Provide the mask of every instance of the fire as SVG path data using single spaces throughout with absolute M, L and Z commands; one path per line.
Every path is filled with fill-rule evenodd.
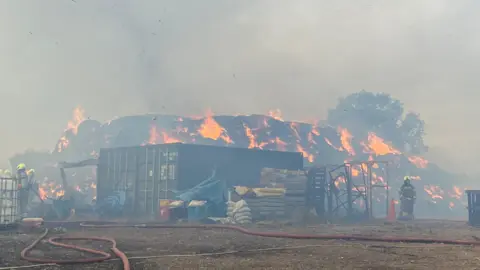
M 333 148 L 338 151 L 343 151 L 343 148 L 341 147 L 337 147 L 333 145 L 329 139 L 325 137 L 324 140 L 325 142 Z
M 199 134 L 205 138 L 208 138 L 213 140 L 217 140 L 220 138 L 223 140 L 228 144 L 232 144 L 233 142 L 230 137 L 226 134 L 226 130 L 220 125 L 215 121 L 210 111 L 208 111 L 206 117 L 199 130 L 198 131 Z
M 78 127 L 85 119 L 84 115 L 85 113 L 84 109 L 79 106 L 78 106 L 74 109 L 73 113 L 73 117 L 72 120 L 69 121 L 67 125 L 67 129 L 65 130 L 70 130 L 75 134 L 77 134 L 78 130 Z
M 151 125 L 150 129 L 149 134 L 148 144 L 156 144 L 159 136 L 156 125 Z
M 156 144 L 160 141 L 163 143 L 169 144 L 170 143 L 180 143 L 183 142 L 178 139 L 168 135 L 165 131 L 159 132 L 156 126 L 157 125 L 151 125 L 150 129 L 149 136 L 148 144 Z
M 371 132 L 369 132 L 368 137 L 368 143 L 362 142 L 361 143 L 364 147 L 364 152 L 367 153 L 371 153 L 376 155 L 379 156 L 390 154 L 397 154 L 395 155 L 401 154 L 401 152 L 384 142 L 384 140 L 376 135 L 375 133 Z
M 243 124 L 245 130 L 245 134 L 249 140 L 249 144 L 248 148 L 258 148 L 259 146 L 256 141 L 256 138 L 251 129 L 245 124 Z
M 455 198 L 459 200 L 461 199 L 463 195 L 463 191 L 461 190 L 462 189 L 456 186 L 453 186 L 453 190 L 450 192 L 448 192 L 450 197 Z
M 314 155 L 310 154 L 311 153 L 306 152 L 300 144 L 297 144 L 297 148 L 296 146 L 298 152 L 302 153 L 302 154 L 308 161 L 312 163 L 313 162 L 315 158 Z
M 419 168 L 427 168 L 429 161 L 417 156 L 411 156 L 407 159 L 413 164 Z
M 56 192 L 56 196 L 59 197 L 61 197 L 65 195 L 65 191 L 64 190 L 60 190 Z
M 69 144 L 69 140 L 64 136 L 62 136 L 59 141 L 57 147 L 57 151 L 60 152 L 64 151 L 67 147 L 68 149 Z
M 172 143 L 181 143 L 181 141 L 173 137 L 169 136 L 168 135 L 168 134 L 164 132 L 160 133 L 162 134 L 163 143 L 169 144 Z
M 39 195 L 42 200 L 45 200 L 47 198 L 47 194 L 45 190 L 41 187 L 39 187 Z
M 283 120 L 281 111 L 278 109 L 274 109 L 276 110 L 270 110 L 268 113 L 268 115 L 272 118 L 282 122 L 285 120 Z
M 443 199 L 444 197 L 444 192 L 439 186 L 431 185 L 425 185 L 424 188 L 424 190 L 433 200 L 438 199 Z
M 344 150 L 347 151 L 350 156 L 354 156 L 355 154 L 355 152 L 352 146 L 351 142 L 353 137 L 348 130 L 344 128 L 338 127 L 338 131 L 340 135 L 340 139 Z

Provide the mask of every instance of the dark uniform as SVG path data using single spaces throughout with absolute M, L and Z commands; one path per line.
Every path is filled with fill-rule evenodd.
M 401 186 L 400 191 L 400 196 L 401 208 L 400 215 L 399 219 L 413 219 L 414 206 L 416 198 L 416 193 L 415 188 L 411 183 L 409 178 L 405 176 L 404 180 L 404 184 Z

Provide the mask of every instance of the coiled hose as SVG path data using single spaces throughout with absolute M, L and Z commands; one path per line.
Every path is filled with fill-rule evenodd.
M 100 241 L 110 242 L 112 245 L 111 249 L 122 261 L 125 270 L 130 270 L 130 266 L 127 258 L 125 254 L 119 250 L 116 246 L 116 242 L 113 238 L 99 237 L 52 237 L 48 239 L 48 243 L 51 245 L 88 253 L 97 255 L 101 255 L 102 257 L 79 259 L 57 260 L 53 259 L 37 258 L 28 256 L 29 252 L 35 248 L 38 243 L 46 237 L 49 231 L 48 229 L 45 229 L 44 233 L 36 240 L 30 245 L 21 251 L 21 258 L 30 262 L 38 263 L 61 264 L 73 264 L 102 262 L 111 258 L 110 254 L 106 252 L 82 247 L 74 245 L 61 243 L 57 241 L 66 240 L 77 240 Z
M 252 231 L 242 227 L 229 225 L 178 225 L 156 224 L 130 224 L 118 223 L 96 224 L 90 224 L 86 222 L 75 223 L 81 227 L 90 228 L 153 228 L 176 229 L 209 229 L 230 230 L 253 236 L 279 238 L 302 239 L 333 240 L 361 241 L 380 242 L 394 242 L 413 243 L 436 244 L 463 245 L 472 245 L 476 246 L 480 245 L 480 241 L 452 240 L 443 239 L 420 238 L 390 237 L 376 237 L 352 235 L 327 235 L 305 234 L 294 234 L 282 232 L 266 232 Z M 21 257 L 29 262 L 42 263 L 68 264 L 79 263 L 88 263 L 101 262 L 110 259 L 111 255 L 105 252 L 81 247 L 57 242 L 59 240 L 80 240 L 107 241 L 112 243 L 112 251 L 123 261 L 124 270 L 129 270 L 130 267 L 127 256 L 117 248 L 115 240 L 110 238 L 100 237 L 53 237 L 48 239 L 48 243 L 52 245 L 104 256 L 102 257 L 72 260 L 56 260 L 36 258 L 27 256 L 30 251 L 49 233 L 47 228 L 42 236 L 35 241 L 21 252 Z

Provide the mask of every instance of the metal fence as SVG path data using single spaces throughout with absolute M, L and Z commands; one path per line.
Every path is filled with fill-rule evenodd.
M 17 198 L 18 194 L 17 181 L 15 178 L 0 177 L 0 227 L 12 224 L 16 222 L 18 217 L 18 202 Z

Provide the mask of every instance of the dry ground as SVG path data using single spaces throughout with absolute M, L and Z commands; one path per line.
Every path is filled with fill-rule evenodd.
M 467 246 L 379 243 L 281 239 L 247 236 L 236 232 L 187 229 L 145 229 L 124 228 L 120 229 L 103 229 L 71 230 L 66 233 L 70 236 L 107 236 L 115 238 L 118 243 L 118 247 L 128 255 L 133 269 L 480 269 L 480 249 Z M 257 225 L 255 230 L 285 231 L 303 233 L 330 234 L 344 233 L 377 236 L 391 236 L 441 238 L 472 240 L 476 236 L 480 237 L 480 230 L 468 227 L 464 222 L 444 221 L 417 221 L 409 224 L 386 224 L 382 223 L 358 225 L 312 225 L 300 228 L 274 225 Z M 20 259 L 20 251 L 35 239 L 39 234 L 0 233 L 0 267 L 29 265 Z M 52 247 L 43 242 L 32 253 L 33 257 L 70 258 L 89 255 Z M 117 260 L 101 263 L 84 265 L 56 266 L 44 266 L 31 269 L 121 269 L 121 263 Z M 95 243 L 80 243 L 84 246 L 108 250 L 108 245 Z M 158 256 L 149 258 L 137 258 L 146 256 Z

